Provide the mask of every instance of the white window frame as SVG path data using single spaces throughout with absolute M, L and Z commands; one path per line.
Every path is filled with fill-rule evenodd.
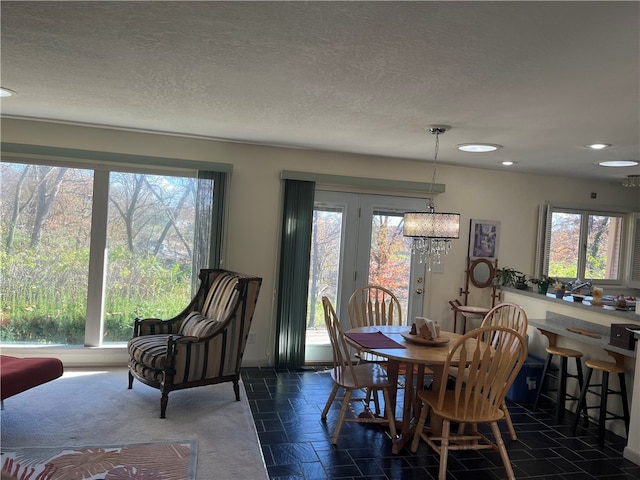
M 94 170 L 94 195 L 105 195 L 108 191 L 109 173 L 113 171 L 171 176 L 197 177 L 198 170 L 215 171 L 231 174 L 234 167 L 230 164 L 180 159 L 155 157 L 30 145 L 2 143 L 2 160 L 6 162 L 44 165 Z M 104 278 L 94 283 L 96 276 L 104 277 L 104 250 L 93 244 L 95 232 L 91 231 L 91 252 L 103 252 L 91 254 L 87 306 L 87 317 L 85 325 L 85 346 L 13 345 L 7 344 L 1 347 L 12 355 L 38 357 L 56 356 L 69 366 L 108 365 L 123 365 L 129 360 L 125 345 L 101 345 L 100 338 L 102 315 L 97 313 L 102 311 L 102 305 L 91 299 L 104 297 L 100 290 L 104 288 Z M 106 240 L 106 223 L 108 202 L 93 213 L 92 225 L 103 225 Z M 228 208 L 227 201 L 224 209 Z
M 634 261 L 639 265 L 633 268 L 632 262 L 634 242 L 640 245 L 640 229 L 634 228 L 634 221 L 635 215 L 630 210 L 623 208 L 600 208 L 596 209 L 585 207 L 585 205 L 545 203 L 539 208 L 538 231 L 538 240 L 536 254 L 536 277 L 548 274 L 550 244 L 551 212 L 563 212 L 581 214 L 585 219 L 590 215 L 621 216 L 623 220 L 620 242 L 619 274 L 617 279 L 598 279 L 593 281 L 599 285 L 626 286 L 632 286 L 632 278 L 634 271 L 640 268 L 640 258 Z M 580 250 L 577 269 L 578 276 L 584 275 L 586 264 L 586 249 L 585 251 L 587 228 L 583 221 L 580 236 Z M 640 286 L 640 273 L 636 272 L 638 282 Z M 631 235 L 638 237 L 634 240 Z M 589 280 L 581 277 L 580 280 Z

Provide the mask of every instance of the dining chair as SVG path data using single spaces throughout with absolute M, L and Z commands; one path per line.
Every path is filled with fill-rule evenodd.
M 368 326 L 393 325 L 402 325 L 402 319 L 401 307 L 397 296 L 390 290 L 382 286 L 370 284 L 356 290 L 351 296 L 348 302 L 348 313 L 352 328 Z
M 439 480 L 445 480 L 449 450 L 470 450 L 493 449 L 498 451 L 504 465 L 508 479 L 516 479 L 497 422 L 506 415 L 501 407 L 508 390 L 513 383 L 527 356 L 526 342 L 523 336 L 514 329 L 502 326 L 491 325 L 478 328 L 469 332 L 453 344 L 446 358 L 443 372 L 442 385 L 447 385 L 449 367 L 465 365 L 466 375 L 458 375 L 452 389 L 444 388 L 437 390 L 422 390 L 418 392 L 418 397 L 423 403 L 410 450 L 415 453 L 422 438 L 440 457 Z M 426 420 L 431 411 L 436 418 L 442 418 L 442 436 L 433 436 L 424 429 Z M 466 424 L 470 426 L 469 433 L 451 433 L 451 422 Z M 489 424 L 492 433 L 493 440 L 477 429 L 479 424 Z
M 349 299 L 347 307 L 349 317 L 352 328 L 387 325 L 402 325 L 402 312 L 400 303 L 397 297 L 390 289 L 376 284 L 370 284 L 355 290 Z M 364 362 L 378 362 L 385 369 L 387 358 L 377 356 L 358 350 L 355 356 Z M 367 395 L 367 402 L 374 402 L 376 415 L 380 413 L 378 396 L 376 390 L 368 390 Z M 399 388 L 404 388 L 404 384 L 400 381 Z
M 327 415 L 333 402 L 339 399 L 342 403 L 336 425 L 331 440 L 332 444 L 336 445 L 344 422 L 374 423 L 387 424 L 392 439 L 396 439 L 395 415 L 390 406 L 389 388 L 391 385 L 386 371 L 377 363 L 366 362 L 357 364 L 352 361 L 351 350 L 345 338 L 333 306 L 327 297 L 322 297 L 325 320 L 333 351 L 333 367 L 331 374 L 334 384 L 321 415 L 321 420 L 326 421 Z M 358 390 L 367 391 L 383 391 L 385 417 L 370 414 L 364 415 L 357 414 L 353 403 L 362 402 L 365 410 L 369 407 L 366 397 L 354 397 L 353 392 Z M 340 389 L 344 389 L 344 397 L 336 397 Z M 352 416 L 346 417 L 347 408 L 351 411 Z
M 484 317 L 480 326 L 502 326 L 514 329 L 521 335 L 526 338 L 528 323 L 528 319 L 525 311 L 519 305 L 508 302 L 503 302 L 492 308 Z M 511 419 L 505 399 L 501 407 L 505 415 L 504 417 L 510 436 L 513 441 L 517 441 L 517 435 Z M 449 372 L 450 376 L 456 378 L 459 374 L 458 367 L 450 367 Z M 461 425 L 460 430 L 465 426 Z

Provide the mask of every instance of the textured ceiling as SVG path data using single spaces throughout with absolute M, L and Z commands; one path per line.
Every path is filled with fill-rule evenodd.
M 499 169 L 501 160 L 515 161 L 514 171 L 620 180 L 624 175 L 640 173 L 640 167 L 603 168 L 596 165 L 599 160 L 640 160 L 640 3 L 636 2 L 192 2 L 17 2 L 1 1 L 1 84 L 20 94 L 1 103 L 3 117 L 31 118 L 201 136 L 244 142 L 428 160 L 433 160 L 434 140 L 424 127 L 441 123 L 453 127 L 441 139 L 439 162 Z M 492 155 L 457 152 L 454 145 L 469 142 L 497 143 L 505 147 Z M 612 143 L 613 147 L 597 153 L 583 146 L 595 142 Z

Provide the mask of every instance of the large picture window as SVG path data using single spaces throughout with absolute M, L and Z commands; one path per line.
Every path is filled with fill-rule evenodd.
M 170 172 L 148 169 L 82 168 L 43 164 L 2 162 L 1 166 L 2 188 L 0 196 L 1 273 L 0 298 L 0 339 L 3 344 L 88 345 L 93 346 L 126 342 L 131 336 L 135 316 L 165 318 L 175 316 L 191 298 L 195 275 L 200 268 L 208 267 L 210 241 L 202 246 L 203 232 L 194 233 L 204 225 L 212 225 L 211 219 L 198 223 L 198 211 L 211 215 L 212 208 L 203 208 L 202 190 L 208 192 L 208 202 L 213 202 L 212 187 L 201 188 L 206 181 L 213 185 L 214 179 L 197 178 L 197 171 Z
M 623 230 L 626 214 L 622 213 L 601 212 L 548 206 L 546 213 L 544 235 L 544 250 L 542 271 L 550 276 L 566 280 L 591 280 L 601 283 L 622 283 Z

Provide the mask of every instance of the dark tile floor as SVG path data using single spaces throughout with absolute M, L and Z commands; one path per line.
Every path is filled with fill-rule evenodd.
M 396 455 L 391 453 L 391 441 L 378 426 L 348 423 L 343 426 L 337 447 L 331 446 L 330 435 L 335 424 L 336 410 L 330 413 L 325 425 L 319 418 L 333 383 L 328 372 L 325 368 L 313 368 L 296 371 L 278 371 L 268 368 L 244 368 L 241 374 L 254 418 L 271 480 L 372 479 L 380 480 L 424 479 L 436 479 L 438 472 L 438 457 L 423 441 L 415 455 L 406 448 Z M 554 426 L 552 406 L 533 414 L 530 404 L 508 403 L 518 436 L 517 442 L 510 441 L 508 435 L 504 436 L 516 478 L 532 480 L 625 480 L 640 479 L 640 467 L 622 457 L 625 439 L 609 433 L 604 447 L 597 447 L 595 425 L 580 426 L 575 437 L 571 436 L 569 415 L 564 425 Z M 506 475 L 498 454 L 492 451 L 450 452 L 447 478 L 453 480 L 504 479 Z

